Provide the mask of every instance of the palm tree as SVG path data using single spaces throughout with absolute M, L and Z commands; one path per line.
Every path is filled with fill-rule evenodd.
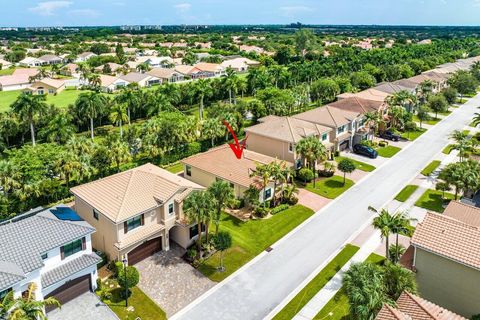
M 189 222 L 197 224 L 198 232 L 197 244 L 198 256 L 201 257 L 201 253 L 202 247 L 201 248 L 202 238 L 202 224 L 209 220 L 214 209 L 213 206 L 214 201 L 212 195 L 206 191 L 194 191 L 184 200 L 183 205 L 183 209 L 186 216 Z M 209 226 L 205 225 L 206 229 L 206 233 L 208 237 L 208 227 Z
M 415 274 L 411 271 L 405 268 L 400 265 L 392 263 L 386 263 L 384 270 L 384 285 L 387 296 L 392 300 L 390 301 L 396 301 L 404 291 L 406 291 L 413 294 L 417 294 L 417 286 Z
M 456 130 L 449 136 L 455 141 L 453 148 L 454 149 L 459 151 L 459 155 L 460 161 L 463 161 L 465 157 L 466 152 L 470 150 L 472 146 L 471 140 L 469 139 L 468 138 L 468 134 L 462 131 Z
M 273 201 L 274 205 L 276 203 L 277 187 L 279 183 L 285 180 L 286 180 L 284 167 L 285 168 L 287 166 L 285 161 L 280 161 L 282 162 L 276 161 L 274 161 L 269 164 L 270 173 L 272 178 L 273 178 L 274 183 L 273 194 Z
M 62 111 L 55 115 L 53 117 L 48 123 L 46 127 L 42 128 L 39 135 L 47 139 L 46 140 L 59 143 L 59 144 L 64 143 L 70 139 L 75 133 L 75 127 L 72 122 L 72 118 L 70 114 Z
M 157 92 L 167 97 L 172 105 L 176 105 L 180 102 L 181 98 L 181 92 L 178 85 L 170 83 L 165 83 L 158 87 L 158 88 Z
M 214 239 L 214 248 L 220 251 L 220 264 L 219 269 L 220 273 L 225 271 L 224 262 L 223 263 L 224 257 L 224 251 L 228 249 L 232 246 L 232 238 L 229 232 L 221 232 L 217 234 L 216 235 Z
M 398 212 L 393 215 L 392 220 L 391 230 L 396 236 L 395 249 L 396 247 L 395 255 L 391 258 L 392 262 L 397 263 L 399 260 L 400 253 L 399 251 L 399 235 L 402 235 L 412 237 L 414 229 L 409 222 L 416 220 L 411 218 L 404 212 Z
M 45 103 L 46 97 L 43 95 L 33 95 L 26 93 L 22 93 L 14 102 L 11 106 L 11 109 L 24 121 L 28 122 L 30 127 L 32 144 L 35 146 L 35 137 L 34 120 L 35 116 L 39 115 L 45 112 L 47 108 L 47 104 Z
M 132 83 L 127 86 L 122 88 L 119 94 L 114 98 L 117 102 L 125 105 L 127 110 L 128 123 L 130 126 L 131 120 L 131 112 L 139 108 L 141 101 L 139 87 L 137 83 Z
M 389 258 L 389 236 L 393 231 L 393 216 L 385 209 L 381 209 L 380 213 L 376 208 L 370 207 L 368 209 L 378 214 L 373 220 L 372 224 L 375 229 L 380 230 L 381 238 L 385 239 L 386 245 L 386 255 L 387 261 Z
M 155 94 L 147 95 L 145 107 L 149 116 L 158 115 L 163 111 L 172 111 L 176 109 L 172 106 L 172 105 L 169 97 L 164 94 L 160 93 Z
M 229 103 L 232 104 L 233 94 L 237 92 L 238 86 L 238 77 L 235 72 L 232 68 L 228 67 L 226 70 L 226 76 L 224 79 L 224 85 L 227 90 L 228 90 L 229 96 Z
M 120 129 L 120 136 L 122 139 L 123 135 L 123 123 L 129 120 L 128 119 L 128 118 L 125 105 L 121 103 L 114 103 L 111 109 L 111 112 L 109 116 L 110 121 L 114 124 L 118 125 Z
M 17 189 L 21 186 L 21 176 L 20 172 L 16 166 L 11 162 L 7 160 L 0 160 L 0 186 L 3 193 L 7 196 L 12 192 Z
M 257 177 L 260 181 L 262 186 L 263 192 L 263 207 L 267 206 L 266 205 L 266 189 L 271 178 L 271 172 L 270 167 L 266 164 L 256 164 L 256 168 L 255 169 L 250 175 L 252 177 Z
M 213 94 L 213 90 L 211 86 L 210 82 L 204 79 L 199 79 L 195 84 L 194 88 L 195 90 L 196 95 L 199 99 L 199 117 L 201 122 L 203 120 L 204 100 L 205 98 L 209 97 Z
M 221 122 L 218 118 L 208 118 L 201 124 L 202 128 L 201 130 L 203 137 L 207 139 L 211 139 L 211 146 L 213 147 L 215 143 L 215 139 L 223 135 L 224 131 L 224 127 Z
M 426 80 L 419 84 L 419 92 L 422 103 L 425 103 L 428 97 L 433 91 L 435 84 L 432 80 Z
M 318 160 L 324 161 L 327 157 L 327 151 L 324 145 L 320 141 L 317 137 L 313 136 L 309 136 L 300 140 L 295 147 L 295 151 L 300 155 L 307 161 L 309 167 L 313 172 L 316 177 L 316 169 L 315 162 Z M 313 186 L 315 189 L 315 176 L 313 182 Z
M 37 289 L 37 285 L 33 282 L 29 284 L 26 294 L 14 300 L 10 308 L 7 312 L 7 319 L 12 320 L 48 320 L 44 311 L 46 306 L 55 306 L 60 307 L 60 303 L 55 298 L 51 297 L 47 298 L 43 300 L 35 300 L 35 292 Z
M 412 112 L 416 105 L 418 101 L 417 97 L 413 94 L 405 90 L 401 90 L 401 91 L 395 93 L 387 98 L 386 100 L 389 106 L 400 106 L 408 110 L 408 112 Z
M 212 195 L 215 200 L 215 208 L 216 206 L 215 214 L 213 218 L 213 221 L 215 225 L 215 233 L 217 236 L 222 211 L 224 210 L 228 203 L 229 203 L 235 199 L 234 191 L 228 182 L 221 180 L 216 181 L 208 187 L 207 191 Z
M 131 156 L 128 144 L 124 142 L 117 138 L 118 139 L 112 139 L 108 141 L 108 143 L 109 155 L 111 160 L 114 164 L 117 170 L 117 172 L 120 172 L 120 166 L 125 163 L 126 163 L 131 160 Z
M 88 81 L 89 85 L 93 87 L 94 89 L 94 90 L 98 91 L 101 85 L 101 80 L 100 75 L 96 74 L 90 74 L 88 77 Z
M 81 93 L 77 99 L 75 103 L 75 108 L 80 111 L 78 112 L 83 114 L 90 119 L 90 126 L 91 136 L 92 142 L 94 139 L 94 120 L 101 112 L 105 108 L 107 104 L 106 97 L 98 93 L 94 92 L 89 92 L 87 93 Z
M 78 160 L 77 156 L 71 152 L 65 151 L 54 164 L 55 171 L 59 173 L 61 179 L 65 180 L 66 188 L 69 189 L 71 178 L 79 174 L 82 168 L 82 164 Z
M 372 139 L 376 132 L 380 119 L 378 112 L 374 111 L 370 111 L 366 113 L 365 112 L 364 118 L 365 122 L 369 129 L 372 133 Z

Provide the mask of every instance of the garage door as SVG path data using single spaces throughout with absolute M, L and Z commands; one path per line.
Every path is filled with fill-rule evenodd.
M 346 141 L 341 142 L 339 146 L 339 150 L 342 151 L 348 148 L 349 148 L 349 140 L 344 140 Z
M 141 261 L 157 252 L 161 251 L 161 237 L 160 237 L 153 239 L 146 242 L 133 250 L 129 253 L 128 254 L 128 261 L 129 265 L 133 265 Z
M 57 299 L 60 303 L 62 305 L 75 298 L 82 294 L 91 290 L 91 277 L 89 273 L 87 275 L 80 277 L 68 282 L 55 290 L 45 297 L 53 297 Z M 47 311 L 54 309 L 56 307 L 48 306 Z

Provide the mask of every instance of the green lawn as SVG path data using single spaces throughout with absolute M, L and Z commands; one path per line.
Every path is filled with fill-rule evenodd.
M 350 314 L 348 298 L 343 287 L 334 295 L 334 296 L 314 318 L 316 320 L 326 319 L 331 320 L 350 320 Z M 381 256 L 373 253 L 365 260 L 367 261 L 378 264 L 382 263 L 385 258 Z
M 393 146 L 386 146 L 384 147 L 380 147 L 376 149 L 378 153 L 379 156 L 387 158 L 391 158 L 401 150 L 401 148 Z
M 339 254 L 328 264 L 288 303 L 273 319 L 278 320 L 289 320 L 293 318 L 326 284 L 351 258 L 359 249 L 359 247 L 347 244 Z
M 183 171 L 183 164 L 181 163 L 176 163 L 164 168 L 168 171 L 172 173 L 179 173 Z
M 69 104 L 73 104 L 76 100 L 79 95 L 84 92 L 88 92 L 85 90 L 67 89 L 56 95 L 47 95 L 47 100 L 45 101 L 49 104 L 53 104 L 60 108 L 67 108 Z M 20 94 L 22 91 L 17 90 L 15 91 L 0 91 L 0 112 L 7 111 L 10 109 L 10 106 Z
M 232 247 L 225 252 L 224 263 L 227 271 L 221 273 L 216 270 L 219 265 L 219 253 L 215 254 L 208 259 L 199 267 L 199 271 L 214 281 L 218 282 L 224 279 L 267 248 L 280 239 L 308 218 L 315 213 L 310 209 L 300 205 L 296 205 L 286 210 L 282 211 L 267 219 L 251 220 L 243 222 L 227 214 L 223 214 L 221 220 L 219 229 L 230 233 L 233 241 Z
M 454 145 L 452 144 L 450 144 L 446 146 L 442 151 L 442 153 L 447 154 L 447 155 L 451 153 L 451 152 L 454 148 Z
M 428 164 L 421 172 L 422 175 L 427 176 L 428 176 L 433 172 L 440 166 L 441 162 L 442 161 L 436 160 L 434 160 Z
M 376 167 L 372 165 L 359 161 L 349 158 L 348 159 L 350 160 L 355 164 L 356 169 L 367 172 L 371 172 L 371 171 L 375 170 Z M 335 160 L 337 163 L 344 159 L 346 159 L 348 158 L 346 157 L 338 156 L 340 157 L 336 157 Z
M 463 99 L 459 98 L 457 101 L 458 104 L 463 104 L 467 102 L 469 100 L 462 98 Z
M 316 181 L 315 187 L 314 189 L 313 182 L 308 183 L 305 189 L 312 192 L 324 197 L 331 199 L 333 199 L 339 196 L 354 184 L 353 180 L 347 179 L 344 186 L 343 181 L 343 177 L 335 175 L 329 178 L 322 178 Z
M 429 118 L 431 119 L 422 122 L 422 124 L 434 125 L 438 123 L 438 122 L 442 120 L 440 118 L 436 119 L 433 117 Z M 413 121 L 420 123 L 420 121 L 417 115 L 414 115 L 413 117 Z
M 143 320 L 166 320 L 167 318 L 165 312 L 153 301 L 137 287 L 131 288 L 132 294 L 128 300 L 129 305 L 134 307 L 134 311 L 128 312 L 125 307 L 125 300 L 121 296 L 121 288 L 111 290 L 112 296 L 111 300 L 106 300 L 104 301 L 114 312 L 121 320 L 134 320 L 139 318 Z
M 404 202 L 417 190 L 419 186 L 417 185 L 407 185 L 399 192 L 395 198 L 395 200 L 402 202 Z
M 410 132 L 406 132 L 402 133 L 401 137 L 410 141 L 414 141 L 415 140 L 420 136 L 428 130 L 424 128 L 421 129 L 419 127 L 416 131 Z
M 0 76 L 10 75 L 13 74 L 13 73 L 15 69 L 16 68 L 8 68 L 0 70 Z
M 415 207 L 416 206 L 429 210 L 441 213 L 443 213 L 444 209 L 443 204 L 449 201 L 454 199 L 454 194 L 449 193 L 445 191 L 445 196 L 446 200 L 442 200 L 442 192 L 437 190 L 427 189 L 424 193 L 415 203 Z

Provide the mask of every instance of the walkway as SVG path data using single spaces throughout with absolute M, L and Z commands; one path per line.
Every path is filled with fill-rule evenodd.
M 460 130 L 470 122 L 480 103 L 480 97 L 477 96 L 469 101 L 405 148 L 394 157 L 326 206 L 286 236 L 272 246 L 273 250 L 267 253 L 263 252 L 224 281 L 220 283 L 178 314 L 174 315 L 172 319 L 256 319 L 269 318 L 272 310 L 281 304 L 287 296 L 298 288 L 307 277 L 337 254 L 342 246 L 351 239 L 371 221 L 373 214 L 367 209 L 370 205 L 380 209 L 386 204 L 430 162 L 433 157 L 441 151 L 448 142 L 448 137 L 453 130 Z

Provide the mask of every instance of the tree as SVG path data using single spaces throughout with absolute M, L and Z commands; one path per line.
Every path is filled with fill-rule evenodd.
M 437 190 L 442 192 L 442 199 L 445 200 L 445 192 L 451 190 L 451 187 L 449 183 L 444 181 L 440 181 L 436 183 L 435 188 Z
M 376 80 L 375 79 L 372 75 L 367 72 L 363 71 L 359 71 L 357 72 L 353 72 L 350 76 L 350 80 L 353 86 L 359 89 L 360 90 L 364 90 L 372 87 L 376 84 Z
M 250 175 L 250 176 L 257 177 L 260 181 L 262 185 L 263 193 L 263 205 L 265 208 L 266 204 L 266 189 L 271 178 L 271 174 L 270 167 L 266 164 L 257 164 L 255 169 Z
M 78 159 L 77 155 L 69 151 L 65 151 L 59 158 L 55 163 L 54 166 L 55 171 L 59 173 L 60 178 L 64 180 L 66 185 L 66 188 L 69 189 L 70 183 L 71 178 L 79 174 L 82 168 L 82 163 Z
M 60 303 L 55 298 L 51 297 L 47 298 L 43 300 L 36 300 L 35 296 L 35 292 L 37 289 L 37 285 L 33 282 L 29 284 L 29 285 L 27 290 L 25 294 L 18 298 L 11 300 L 9 303 L 10 308 L 6 311 L 7 319 L 12 320 L 47 320 L 47 316 L 44 312 L 45 306 L 55 306 L 60 307 Z M 10 296 L 9 299 L 13 299 Z
M 96 91 L 99 91 L 99 89 L 101 85 L 101 79 L 99 75 L 97 74 L 90 74 L 88 77 L 88 82 L 91 87 Z
M 456 89 L 461 96 L 468 94 L 472 94 L 476 93 L 476 88 L 478 87 L 478 83 L 477 79 L 468 72 L 469 71 L 460 70 L 455 73 L 448 79 L 448 83 L 451 87 Z
M 346 271 L 342 280 L 343 287 L 348 298 L 350 309 L 350 313 L 354 319 L 363 320 L 373 320 L 378 312 L 386 301 L 391 302 L 388 298 L 384 284 L 384 274 L 382 268 L 375 264 L 368 262 L 354 264 Z
M 352 160 L 348 158 L 343 158 L 338 164 L 338 171 L 339 169 L 342 173 L 343 171 L 343 185 L 345 185 L 346 181 L 346 174 L 349 173 L 353 172 L 356 168 L 355 164 Z
M 295 47 L 298 55 L 305 57 L 305 55 L 308 49 L 310 49 L 313 44 L 315 40 L 315 34 L 309 29 L 302 28 L 295 33 Z
M 130 290 L 139 283 L 140 277 L 140 275 L 137 269 L 133 266 L 128 266 L 124 267 L 120 266 L 117 271 L 117 276 L 116 278 L 119 285 L 124 289 L 128 288 L 128 295 L 130 295 Z
M 327 157 L 327 151 L 324 145 L 320 141 L 317 137 L 313 136 L 309 136 L 300 140 L 295 147 L 295 151 L 300 155 L 306 160 L 310 169 L 316 172 L 315 162 L 318 160 L 324 161 Z M 315 177 L 313 181 L 313 185 L 315 188 Z
M 123 47 L 121 43 L 117 43 L 115 50 L 116 56 L 120 64 L 123 64 L 125 61 L 125 55 Z
M 224 262 L 223 264 L 224 256 L 224 251 L 228 249 L 232 246 L 232 238 L 230 234 L 230 233 L 222 231 L 215 235 L 213 239 L 214 246 L 216 250 L 220 251 L 220 264 L 219 269 L 220 273 L 225 271 Z
M 455 88 L 451 87 L 449 87 L 447 88 L 442 90 L 441 94 L 442 94 L 450 105 L 454 104 L 457 100 L 458 92 Z
M 459 155 L 460 161 L 461 161 L 465 160 L 465 156 L 466 152 L 470 150 L 472 146 L 472 141 L 468 138 L 468 134 L 462 131 L 456 130 L 450 135 L 450 138 L 454 140 L 456 142 L 455 143 L 452 148 L 459 151 Z
M 183 205 L 183 209 L 186 216 L 190 223 L 196 223 L 198 231 L 197 246 L 198 256 L 201 257 L 201 253 L 202 247 L 201 248 L 202 238 L 202 225 L 205 225 L 206 230 L 205 231 L 208 240 L 208 227 L 207 223 L 210 219 L 214 210 L 214 202 L 212 194 L 206 191 L 193 191 L 184 201 Z
M 114 124 L 118 125 L 118 126 L 120 130 L 120 136 L 122 139 L 123 135 L 123 123 L 127 121 L 129 121 L 128 118 L 125 105 L 120 103 L 114 103 L 111 109 L 109 117 L 110 121 Z
M 212 95 L 213 95 L 213 90 L 210 82 L 204 79 L 201 79 L 196 81 L 194 88 L 196 95 L 199 99 L 199 116 L 201 122 L 203 120 L 204 100 Z
M 429 115 L 430 109 L 426 106 L 423 105 L 418 108 L 417 115 L 418 118 L 420 123 L 420 128 L 422 128 L 422 123 L 430 119 L 430 113 Z
M 440 94 L 435 95 L 431 96 L 428 98 L 428 102 L 427 104 L 430 109 L 434 112 L 435 112 L 435 119 L 439 118 L 438 117 L 438 113 L 446 112 L 448 108 L 448 103 L 444 96 Z
M 312 95 L 312 100 L 316 101 L 320 101 L 322 103 L 328 103 L 334 101 L 337 95 L 340 94 L 340 88 L 335 80 L 323 78 L 316 81 L 312 83 L 310 91 L 311 97 Z
M 211 139 L 211 146 L 213 147 L 215 144 L 215 139 L 222 136 L 224 132 L 224 127 L 221 122 L 218 118 L 208 118 L 201 124 L 202 128 L 202 136 L 207 139 Z
M 369 207 L 369 210 L 377 213 L 377 216 L 373 219 L 372 226 L 376 229 L 380 231 L 381 237 L 383 239 L 385 239 L 386 255 L 387 261 L 389 258 L 389 235 L 393 232 L 394 228 L 394 217 L 386 209 L 382 209 L 379 211 L 373 207 Z
M 397 250 L 400 248 L 399 243 L 399 235 L 402 235 L 412 237 L 414 229 L 410 223 L 413 219 L 409 218 L 409 216 L 404 212 L 400 212 L 395 213 L 392 217 L 391 224 L 391 232 L 395 234 L 396 238 L 395 247 L 397 251 L 395 251 L 393 256 L 391 255 L 391 251 L 389 251 L 390 260 L 394 263 L 398 263 L 401 253 Z
M 91 136 L 92 142 L 94 139 L 94 120 L 106 107 L 107 103 L 107 99 L 102 95 L 98 93 L 94 92 L 90 92 L 86 93 L 81 93 L 77 99 L 75 103 L 75 108 L 80 112 L 78 113 L 83 114 L 90 119 L 90 126 Z
M 127 86 L 123 87 L 120 92 L 115 98 L 116 103 L 125 104 L 127 111 L 128 123 L 130 126 L 131 120 L 131 112 L 135 112 L 138 108 L 139 109 L 142 101 L 141 96 L 141 90 L 140 92 L 139 87 L 137 83 L 132 83 Z
M 463 177 L 462 177 L 464 173 L 461 166 L 457 163 L 450 163 L 440 172 L 439 177 L 439 178 L 455 188 L 455 200 L 457 200 L 459 191 L 464 187 Z
M 122 164 L 126 163 L 131 160 L 131 157 L 128 144 L 124 142 L 117 138 L 110 138 L 107 143 L 109 151 L 109 156 L 111 161 L 117 169 L 117 173 L 121 171 L 120 168 Z
M 215 225 L 215 233 L 217 236 L 222 212 L 228 204 L 235 199 L 234 191 L 228 182 L 222 180 L 218 180 L 211 184 L 207 189 L 215 200 L 215 205 L 216 209 L 213 221 Z
M 23 121 L 27 122 L 30 127 L 32 145 L 35 146 L 36 145 L 35 136 L 35 130 L 34 125 L 35 117 L 44 113 L 47 109 L 47 105 L 45 102 L 46 98 L 45 95 L 34 95 L 26 93 L 21 93 L 11 106 L 12 111 L 16 113 Z
M 238 79 L 239 79 L 235 72 L 232 68 L 228 67 L 226 70 L 226 75 L 224 79 L 224 85 L 227 90 L 228 90 L 229 96 L 229 102 L 231 105 L 234 98 L 234 96 L 238 89 Z
M 56 114 L 50 119 L 45 127 L 40 130 L 39 134 L 48 141 L 52 142 L 56 142 L 60 144 L 64 143 L 70 139 L 75 133 L 75 127 L 72 122 L 72 117 L 68 112 L 61 111 Z
M 396 301 L 404 291 L 406 291 L 413 294 L 417 294 L 417 285 L 415 275 L 413 272 L 397 264 L 390 263 L 386 263 L 384 269 L 384 273 L 385 289 L 386 293 L 392 301 Z
M 367 111 L 369 112 L 365 113 L 364 118 L 365 122 L 369 129 L 372 133 L 372 135 L 375 135 L 376 131 L 377 131 L 378 125 L 380 121 L 381 120 L 379 115 L 378 112 L 374 111 Z
M 412 112 L 415 108 L 418 102 L 417 98 L 414 94 L 409 92 L 405 90 L 401 90 L 401 91 L 395 93 L 388 97 L 387 98 L 386 100 L 389 106 L 400 106 L 408 110 L 408 112 Z

